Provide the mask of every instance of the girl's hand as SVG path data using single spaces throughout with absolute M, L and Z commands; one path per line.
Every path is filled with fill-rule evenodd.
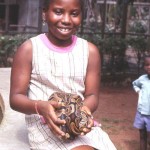
M 52 101 L 39 101 L 38 103 L 38 107 L 37 105 L 39 112 L 39 114 L 42 115 L 46 123 L 50 129 L 57 137 L 61 138 L 65 136 L 65 133 L 64 132 L 60 130 L 59 126 L 64 124 L 66 123 L 65 120 L 62 120 L 58 118 L 55 112 L 56 109 L 61 107 L 61 103 L 56 102 Z
M 84 111 L 89 117 L 88 124 L 87 128 L 83 128 L 83 133 L 82 131 L 81 135 L 84 135 L 91 131 L 92 127 L 94 126 L 94 122 L 93 117 L 90 110 L 87 106 L 83 106 L 81 110 L 82 111 Z

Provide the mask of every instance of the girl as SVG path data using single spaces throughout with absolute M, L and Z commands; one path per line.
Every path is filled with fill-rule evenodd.
M 48 27 L 48 33 L 41 34 L 28 40 L 20 46 L 15 55 L 11 75 L 10 104 L 12 109 L 26 114 L 26 120 L 28 131 L 30 145 L 31 149 L 38 150 L 94 150 L 94 148 L 100 150 L 115 150 L 114 146 L 105 132 L 104 132 L 98 127 L 93 127 L 94 121 L 90 119 L 88 126 L 84 128 L 80 136 L 79 136 L 74 140 L 69 143 L 61 140 L 65 135 L 60 129 L 59 126 L 65 124 L 65 120 L 58 119 L 55 113 L 55 109 L 60 107 L 60 104 L 55 102 L 49 102 L 48 99 L 52 93 L 57 92 L 75 93 L 81 96 L 84 102 L 82 109 L 89 115 L 95 111 L 98 105 L 99 100 L 100 74 L 100 55 L 97 47 L 91 43 L 74 35 L 79 27 L 81 23 L 83 4 L 83 0 L 45 0 L 43 10 L 43 22 L 47 23 Z M 46 124 L 42 124 L 39 114 L 45 118 Z

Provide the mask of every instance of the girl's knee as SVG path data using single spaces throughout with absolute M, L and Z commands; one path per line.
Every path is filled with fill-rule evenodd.
M 73 150 L 96 150 L 90 146 L 84 145 L 80 146 L 79 146 L 72 149 Z

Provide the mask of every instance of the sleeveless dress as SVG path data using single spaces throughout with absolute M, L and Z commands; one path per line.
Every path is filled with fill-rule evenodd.
M 72 36 L 72 45 L 61 49 L 53 45 L 48 39 L 45 34 L 41 34 L 32 38 L 31 37 L 32 47 L 33 47 L 32 70 L 31 77 L 28 89 L 28 98 L 35 100 L 43 100 L 47 101 L 50 95 L 55 92 L 61 92 L 72 93 L 80 95 L 84 101 L 83 93 L 85 89 L 85 85 L 84 85 L 88 60 L 89 53 L 88 48 L 88 43 L 87 41 L 76 36 Z M 114 146 L 106 132 L 105 132 L 99 127 L 93 127 L 92 131 L 84 136 L 80 136 L 74 140 L 70 142 L 65 142 L 57 138 L 51 131 L 46 124 L 42 124 L 40 118 L 36 113 L 31 115 L 26 115 L 25 117 L 28 130 L 28 136 L 30 144 L 30 149 L 35 150 L 69 150 L 80 145 L 88 145 L 93 147 L 99 150 L 116 150 L 115 146 Z

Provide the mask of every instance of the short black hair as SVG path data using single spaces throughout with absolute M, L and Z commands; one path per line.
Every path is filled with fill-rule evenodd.
M 150 58 L 150 55 L 144 55 L 143 60 L 143 65 L 145 65 L 145 60 L 148 58 Z
M 51 2 L 55 0 L 42 0 L 42 2 L 43 10 L 47 10 Z M 81 10 L 83 10 L 84 2 L 86 0 L 79 0 L 79 1 L 81 5 Z

